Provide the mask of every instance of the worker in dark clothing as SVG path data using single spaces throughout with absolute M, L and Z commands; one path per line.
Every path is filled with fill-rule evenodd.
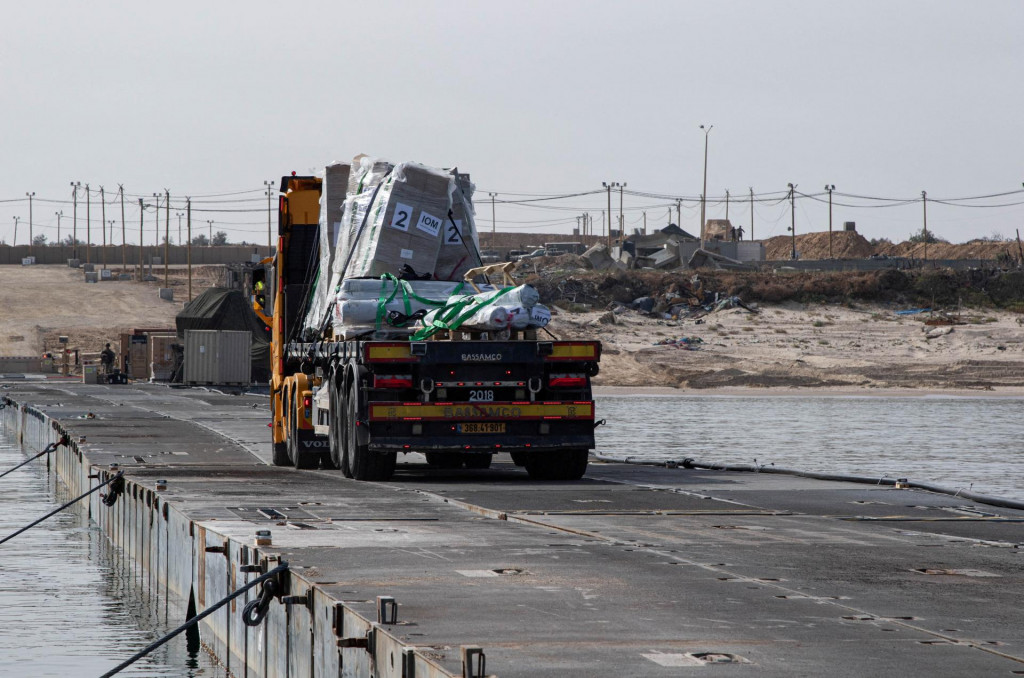
M 112 371 L 115 358 L 115 353 L 111 350 L 111 346 L 108 342 L 100 355 L 103 374 L 110 374 Z

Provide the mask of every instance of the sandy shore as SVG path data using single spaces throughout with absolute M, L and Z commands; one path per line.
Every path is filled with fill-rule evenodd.
M 778 392 L 809 388 L 823 394 L 852 395 L 868 393 L 901 394 L 950 393 L 1024 394 L 1024 328 L 1021 315 L 999 311 L 963 311 L 956 321 L 963 323 L 942 328 L 944 335 L 928 338 L 930 314 L 896 315 L 896 309 L 879 306 L 804 305 L 791 303 L 761 307 L 756 314 L 740 308 L 720 311 L 697 320 L 653 318 L 635 311 L 576 313 L 561 312 L 552 322 L 551 331 L 561 338 L 599 338 L 604 344 L 601 372 L 594 380 L 597 387 L 636 387 L 721 393 Z
M 699 319 L 653 317 L 633 310 L 569 312 L 556 309 L 549 330 L 560 339 L 599 339 L 604 343 L 600 374 L 593 381 L 602 393 L 615 393 L 614 388 L 642 388 L 644 393 L 787 394 L 809 390 L 824 395 L 1024 395 L 1024 316 L 1004 311 L 964 310 L 946 335 L 927 337 L 929 314 L 896 315 L 897 308 L 863 304 L 836 305 L 786 303 L 759 307 L 756 313 L 740 308 L 717 311 Z M 171 271 L 176 302 L 160 301 L 158 291 L 163 279 L 149 283 L 121 282 L 85 283 L 82 271 L 59 266 L 0 267 L 0 355 L 35 355 L 55 348 L 58 334 L 71 336 L 71 346 L 94 352 L 131 327 L 172 327 L 186 293 L 184 271 Z M 214 282 L 218 271 L 210 267 L 194 285 L 195 293 Z

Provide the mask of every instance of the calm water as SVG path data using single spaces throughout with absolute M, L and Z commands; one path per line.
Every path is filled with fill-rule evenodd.
M 597 417 L 608 419 L 608 425 L 597 429 L 599 454 L 653 460 L 693 459 L 727 463 L 758 463 L 805 470 L 839 472 L 926 481 L 987 494 L 1024 500 L 1024 398 L 945 397 L 751 396 L 631 396 L 598 396 Z
M 184 609 L 166 605 L 163 595 L 158 598 L 147 590 L 142 573 L 89 522 L 85 513 L 70 508 L 0 546 L 0 677 L 85 677 L 101 675 L 184 621 Z M 0 479 L 0 539 L 74 498 L 64 486 L 46 474 L 44 458 Z M 118 675 L 154 677 L 223 676 L 203 649 L 189 655 L 183 634 Z M 6 471 L 28 457 L 0 431 L 0 472 Z

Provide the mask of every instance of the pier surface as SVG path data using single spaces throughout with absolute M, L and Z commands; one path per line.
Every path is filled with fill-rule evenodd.
M 110 510 L 94 501 L 94 519 L 170 592 L 195 598 L 199 612 L 245 581 L 239 565 L 274 556 L 291 565 L 291 595 L 306 595 L 306 606 L 274 604 L 263 629 L 242 627 L 239 611 L 211 616 L 203 640 L 238 675 L 370 675 L 463 675 L 463 646 L 480 646 L 486 658 L 486 673 L 501 676 L 810 676 L 1007 676 L 1024 674 L 1024 628 L 1019 609 L 1024 596 L 1024 511 L 996 508 L 930 492 L 774 475 L 593 463 L 582 482 L 537 482 L 500 455 L 489 470 L 438 470 L 410 454 L 389 483 L 362 483 L 345 479 L 338 470 L 301 471 L 270 466 L 267 398 L 152 385 L 116 386 L 6 381 L 2 395 L 10 399 L 4 421 L 11 427 L 12 410 L 27 409 L 70 434 L 75 446 L 56 466 L 71 484 L 115 463 L 126 472 L 130 497 Z M 379 596 L 394 597 L 398 623 L 378 623 Z M 253 547 L 255 531 L 269 528 L 273 545 Z M 153 492 L 157 480 L 167 480 L 167 490 Z M 110 511 L 130 512 L 113 521 Z

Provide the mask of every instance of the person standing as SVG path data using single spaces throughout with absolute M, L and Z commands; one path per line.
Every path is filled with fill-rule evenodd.
M 115 355 L 111 348 L 111 344 L 107 343 L 104 350 L 100 353 L 102 371 L 104 375 L 108 375 L 112 373 Z

